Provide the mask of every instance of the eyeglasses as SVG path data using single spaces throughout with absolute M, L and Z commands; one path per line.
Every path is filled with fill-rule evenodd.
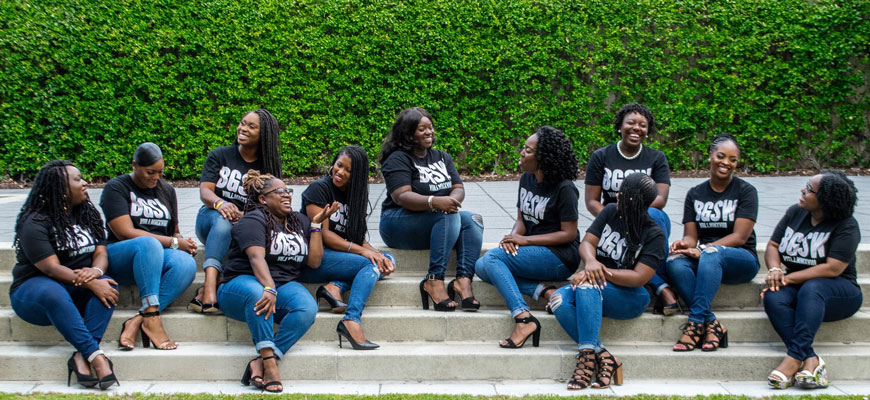
M 275 193 L 279 195 L 280 196 L 285 194 L 291 196 L 293 195 L 294 191 L 292 188 L 279 188 L 281 187 L 274 189 L 261 194 L 264 196 L 267 195 L 271 193 Z
M 808 181 L 806 185 L 806 191 L 809 193 L 815 194 L 818 192 L 814 190 L 813 191 L 812 185 L 810 181 Z

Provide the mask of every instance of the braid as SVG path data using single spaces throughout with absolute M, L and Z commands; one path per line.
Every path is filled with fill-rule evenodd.
M 711 154 L 717 149 L 719 145 L 725 142 L 730 141 L 734 144 L 738 151 L 738 155 L 741 152 L 740 147 L 736 139 L 733 135 L 726 133 L 720 133 L 715 136 L 711 142 L 708 149 L 708 153 Z
M 413 107 L 404 110 L 399 113 L 388 135 L 385 139 L 379 157 L 379 162 L 382 166 L 391 153 L 397 150 L 401 150 L 411 154 L 414 146 L 414 134 L 420 121 L 425 117 L 429 119 L 434 127 L 434 121 L 428 111 L 419 107 Z M 437 140 L 437 136 L 433 134 L 433 147 Z
M 555 185 L 564 180 L 575 180 L 578 173 L 577 159 L 572 147 L 571 143 L 565 135 L 559 130 L 550 126 L 542 126 L 537 130 L 538 140 L 537 148 L 535 155 L 539 167 L 543 172 L 543 186 L 550 186 Z
M 351 242 L 362 245 L 365 239 L 367 232 L 367 221 L 369 204 L 368 173 L 369 161 L 365 150 L 361 147 L 355 145 L 351 145 L 343 148 L 339 151 L 333 161 L 333 166 L 340 155 L 347 155 L 351 160 L 351 175 L 348 184 L 348 200 L 346 216 L 348 220 L 347 231 L 347 235 Z
M 245 213 L 257 210 L 261 211 L 266 217 L 267 230 L 266 237 L 266 242 L 271 243 L 273 237 L 275 236 L 278 229 L 274 218 L 271 217 L 271 211 L 263 204 L 258 201 L 258 197 L 262 194 L 268 183 L 273 180 L 279 179 L 269 174 L 262 174 L 257 170 L 249 170 L 243 182 L 244 189 L 248 196 L 245 205 Z M 301 223 L 292 211 L 286 217 L 283 224 L 284 229 L 290 232 L 295 232 L 302 235 L 302 228 Z
M 266 108 L 261 108 L 254 111 L 260 118 L 260 123 L 259 156 L 262 162 L 264 172 L 280 179 L 282 174 L 282 162 L 279 151 L 280 147 L 280 128 L 276 119 Z
M 625 268 L 633 268 L 636 260 L 636 254 L 641 247 L 642 234 L 648 218 L 648 208 L 657 195 L 657 187 L 652 178 L 642 173 L 634 173 L 629 175 L 624 179 L 620 189 L 617 205 L 617 213 L 622 221 L 627 247 L 623 255 L 621 266 Z
M 19 236 L 23 221 L 29 216 L 36 213 L 41 215 L 34 218 L 47 219 L 52 223 L 51 239 L 56 245 L 68 244 L 74 248 L 78 246 L 77 241 L 69 239 L 76 237 L 72 222 L 74 219 L 81 228 L 92 234 L 95 239 L 100 240 L 105 239 L 105 230 L 101 216 L 90 199 L 75 207 L 71 208 L 67 199 L 69 190 L 69 178 L 66 170 L 66 166 L 74 166 L 71 162 L 64 160 L 54 160 L 47 163 L 41 168 L 27 197 L 17 217 L 15 227 L 14 247 L 17 253 L 21 251 Z

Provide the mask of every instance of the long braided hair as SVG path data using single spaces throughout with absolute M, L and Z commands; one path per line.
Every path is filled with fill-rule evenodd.
M 633 268 L 635 263 L 637 254 L 642 245 L 641 241 L 644 227 L 648 218 L 648 207 L 655 199 L 657 195 L 657 188 L 653 179 L 648 175 L 641 173 L 632 173 L 625 178 L 620 188 L 617 206 L 617 214 L 622 221 L 627 246 L 619 266 L 625 268 Z
M 570 141 L 560 130 L 550 126 L 542 126 L 535 132 L 538 136 L 538 142 L 535 156 L 539 167 L 543 173 L 543 186 L 550 186 L 555 185 L 564 180 L 575 180 L 578 173 L 577 160 Z
M 390 155 L 397 150 L 401 150 L 411 154 L 413 153 L 414 143 L 414 134 L 420 121 L 425 117 L 431 121 L 434 128 L 434 121 L 428 111 L 419 107 L 413 107 L 404 110 L 399 113 L 390 131 L 383 144 L 379 157 L 379 163 L 382 165 Z M 433 133 L 433 140 L 432 145 L 434 146 L 437 141 L 437 136 Z
M 263 172 L 271 175 L 280 179 L 282 175 L 282 162 L 279 151 L 280 147 L 280 127 L 275 117 L 266 108 L 262 108 L 245 113 L 244 115 L 254 113 L 258 115 L 260 119 L 260 135 L 259 142 L 258 157 L 262 160 Z M 235 144 L 238 145 L 237 139 Z
M 341 149 L 336 155 L 332 163 L 334 165 L 338 158 L 345 154 L 351 161 L 351 172 L 347 190 L 348 200 L 346 216 L 348 222 L 347 229 L 347 234 L 350 241 L 361 246 L 365 239 L 367 232 L 367 218 L 370 206 L 369 200 L 368 179 L 368 174 L 369 160 L 365 151 L 362 147 L 354 145 L 350 145 Z
M 106 236 L 105 229 L 99 212 L 89 198 L 84 202 L 74 208 L 70 206 L 68 198 L 70 190 L 66 167 L 75 165 L 69 161 L 65 160 L 53 160 L 45 164 L 40 170 L 34 182 L 33 186 L 18 215 L 15 226 L 15 236 L 13 243 L 17 253 L 22 251 L 19 237 L 23 222 L 32 214 L 36 214 L 35 219 L 51 221 L 52 226 L 51 239 L 59 248 L 68 245 L 77 250 L 78 242 L 74 240 L 75 234 L 72 221 L 75 220 L 80 227 L 89 232 L 96 240 L 103 240 Z
M 267 226 L 266 239 L 266 243 L 271 243 L 272 239 L 277 235 L 278 228 L 270 210 L 263 204 L 259 203 L 259 196 L 263 194 L 269 182 L 273 180 L 281 180 L 270 174 L 262 174 L 257 170 L 249 170 L 243 182 L 244 189 L 248 196 L 245 205 L 245 213 L 256 210 L 260 210 L 265 216 Z M 290 212 L 283 222 L 283 228 L 289 232 L 295 232 L 304 237 L 301 223 L 294 212 Z

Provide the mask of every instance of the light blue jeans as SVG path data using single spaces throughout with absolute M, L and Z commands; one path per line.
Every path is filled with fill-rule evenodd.
M 565 280 L 574 272 L 568 270 L 559 258 L 546 247 L 542 246 L 521 246 L 517 252 L 517 256 L 510 255 L 501 248 L 496 248 L 489 251 L 476 262 L 475 270 L 480 279 L 495 286 L 505 300 L 512 316 L 515 317 L 525 311 L 529 311 L 529 307 L 521 295 L 524 294 L 537 299 L 544 287 L 540 282 Z
M 702 323 L 711 322 L 716 319 L 711 306 L 714 297 L 721 283 L 730 284 L 739 284 L 749 282 L 757 275 L 760 266 L 757 258 L 747 249 L 715 245 L 706 247 L 698 260 L 682 255 L 668 257 L 668 273 L 671 279 L 671 283 L 689 306 L 690 311 L 688 320 L 695 323 Z
M 216 210 L 203 206 L 198 210 L 195 226 L 196 235 L 199 241 L 205 244 L 205 250 L 203 266 L 203 270 L 210 267 L 214 268 L 220 273 L 231 242 L 231 233 L 232 223 L 226 219 Z
M 196 271 L 196 262 L 191 255 L 181 250 L 165 249 L 157 239 L 149 236 L 144 236 L 113 243 L 107 245 L 107 252 L 111 276 L 121 285 L 136 285 L 142 300 L 141 311 L 150 306 L 158 306 L 158 310 L 162 311 L 172 303 L 193 281 Z
M 379 269 L 367 258 L 360 255 L 328 249 L 324 249 L 324 253 L 320 266 L 315 269 L 305 267 L 299 278 L 300 282 L 311 283 L 321 283 L 330 281 L 343 292 L 350 290 L 346 311 L 343 319 L 360 323 L 361 315 L 367 300 L 381 276 Z M 395 264 L 395 259 L 391 254 L 382 253 L 387 257 Z
M 253 275 L 240 275 L 227 282 L 220 285 L 217 292 L 217 298 L 223 312 L 226 316 L 235 320 L 246 322 L 251 333 L 253 342 L 258 352 L 264 348 L 271 348 L 280 360 L 285 354 L 309 329 L 313 325 L 317 309 L 317 303 L 304 286 L 298 282 L 289 282 L 277 287 L 278 293 L 275 306 L 276 312 L 267 319 L 262 315 L 257 315 L 253 308 L 262 296 L 264 287 Z M 273 331 L 275 322 L 279 324 L 277 332 Z
M 650 301 L 649 292 L 643 287 L 625 287 L 609 283 L 602 290 L 596 289 L 589 285 L 582 285 L 573 290 L 570 284 L 565 286 L 553 293 L 550 300 L 550 306 L 558 322 L 573 340 L 578 343 L 578 349 L 592 349 L 597 352 L 603 347 L 599 338 L 603 315 L 616 320 L 625 320 L 635 318 L 643 313 Z
M 385 243 L 392 248 L 417 250 L 430 249 L 430 257 L 429 274 L 434 275 L 435 279 L 443 280 L 451 250 L 455 249 L 457 253 L 457 278 L 465 277 L 473 278 L 475 262 L 479 257 L 482 246 L 483 226 L 474 220 L 472 213 L 464 211 L 450 214 L 429 211 L 413 212 L 399 207 L 383 211 L 380 222 L 380 234 Z
M 647 284 L 654 293 L 658 295 L 663 289 L 669 287 L 667 271 L 667 260 L 663 259 L 659 266 L 649 266 L 657 269 L 656 272 Z M 668 248 L 669 238 L 671 231 L 671 224 L 668 215 L 662 210 L 651 207 L 647 209 L 649 215 L 664 232 L 665 236 L 665 254 L 668 254 Z

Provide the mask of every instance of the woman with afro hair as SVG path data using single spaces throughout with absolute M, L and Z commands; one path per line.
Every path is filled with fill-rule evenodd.
M 537 300 L 547 288 L 540 282 L 545 281 L 564 281 L 578 268 L 580 261 L 578 250 L 579 240 L 577 225 L 579 192 L 573 182 L 578 172 L 576 158 L 570 142 L 562 132 L 550 126 L 543 126 L 527 139 L 520 153 L 519 166 L 523 173 L 520 180 L 517 205 L 518 217 L 512 230 L 499 243 L 499 247 L 488 252 L 477 261 L 475 269 L 481 280 L 494 285 L 504 298 L 516 325 L 509 337 L 498 344 L 505 348 L 521 348 L 530 336 L 535 347 L 539 344 L 541 325 L 531 312 L 522 295 L 528 295 Z
M 855 184 L 840 171 L 824 171 L 808 180 L 796 205 L 791 206 L 776 227 L 765 251 L 765 260 L 768 271 L 762 296 L 765 310 L 772 325 L 785 344 L 787 352 L 782 362 L 767 378 L 773 388 L 785 389 L 793 384 L 806 389 L 827 387 L 829 383 L 825 363 L 812 349 L 814 337 L 822 322 L 838 321 L 849 317 L 858 311 L 863 302 L 862 292 L 856 281 L 856 250 L 861 237 L 858 224 L 853 214 L 857 199 Z

